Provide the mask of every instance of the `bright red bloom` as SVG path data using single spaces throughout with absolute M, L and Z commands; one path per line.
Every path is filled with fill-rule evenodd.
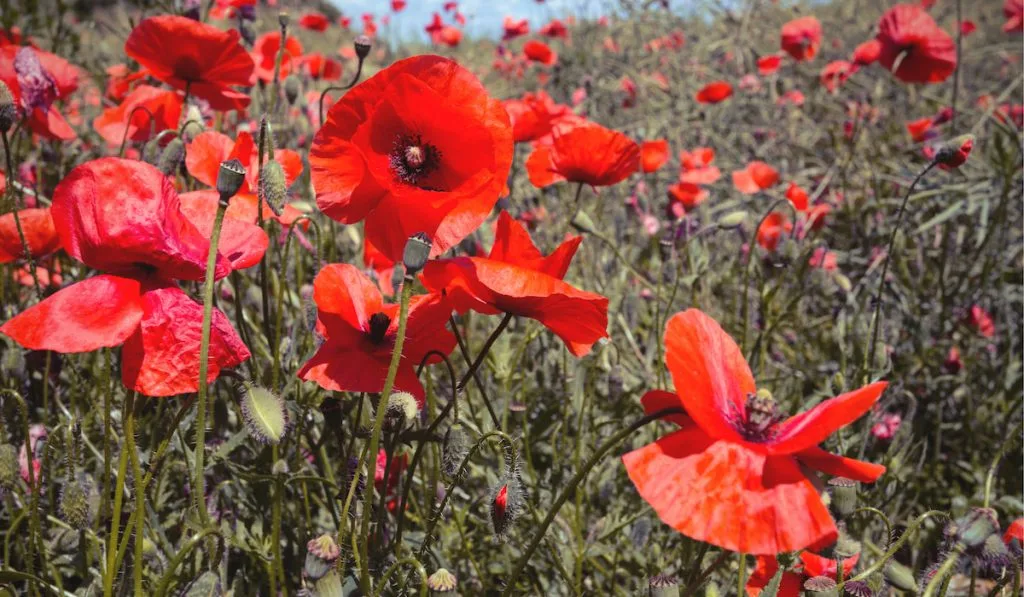
M 784 571 L 776 597 L 800 597 L 804 580 L 820 576 L 825 576 L 833 579 L 837 579 L 838 565 L 837 561 L 826 558 L 804 550 L 800 555 L 800 561 L 794 571 Z M 755 571 L 748 580 L 745 588 L 749 597 L 758 597 L 778 571 L 779 565 L 776 556 L 757 556 Z M 844 578 L 848 579 L 859 558 L 859 553 L 852 557 L 843 559 Z
M 662 139 L 653 141 L 646 141 L 641 144 L 641 168 L 644 173 L 649 173 L 654 172 L 661 168 L 669 159 L 669 145 L 667 140 Z
M 809 197 L 808 193 L 794 182 L 791 182 L 785 193 L 785 197 L 789 200 L 797 211 L 805 211 L 808 206 Z
M 682 217 L 686 211 L 692 209 L 706 200 L 709 196 L 709 192 L 695 184 L 687 182 L 679 182 L 668 187 L 667 191 L 669 196 L 670 202 L 669 208 L 672 215 L 677 218 Z M 676 207 L 681 206 L 681 210 Z
M 834 271 L 838 269 L 838 263 L 836 254 L 828 250 L 824 247 L 817 247 L 809 260 L 809 264 L 813 267 L 822 269 L 828 272 Z
M 973 21 L 968 19 L 960 22 L 960 32 L 963 37 L 967 37 L 973 33 L 977 30 L 977 25 Z
M 852 64 L 844 60 L 837 60 L 828 63 L 822 70 L 820 76 L 821 84 L 830 92 L 835 92 L 855 71 L 856 67 Z
M 955 42 L 949 34 L 935 23 L 934 19 L 919 4 L 899 4 L 887 11 L 880 20 L 877 39 L 881 44 L 879 62 L 902 81 L 910 83 L 941 83 L 952 74 L 957 66 Z
M 432 43 L 439 44 L 441 40 L 440 39 L 441 33 L 445 26 L 440 14 L 435 12 L 430 23 L 424 28 L 425 31 L 431 38 Z
M 439 36 L 439 41 L 440 43 L 449 47 L 457 47 L 461 42 L 463 34 L 461 30 L 453 26 L 447 25 L 441 29 Z
M 981 335 L 987 338 L 991 338 L 995 336 L 996 330 L 993 318 L 984 308 L 979 305 L 973 305 L 970 310 L 968 321 Z
M 783 105 L 802 106 L 805 102 L 805 95 L 799 90 L 791 89 L 780 96 L 777 100 L 777 105 Z
M 759 58 L 757 62 L 758 69 L 760 76 L 769 76 L 777 72 L 781 65 L 781 56 L 777 54 L 771 54 Z
M 681 174 L 679 179 L 681 183 L 699 184 L 712 184 L 720 178 L 722 172 L 715 166 L 711 165 L 715 157 L 714 149 L 706 147 L 697 147 L 691 153 L 683 149 L 680 153 Z
M 77 87 L 77 69 L 59 57 L 27 46 L 0 46 L 0 78 L 8 87 L 20 116 L 28 115 L 27 126 L 32 132 L 48 139 L 71 140 L 77 136 L 54 102 L 74 91 Z M 63 73 L 61 79 L 51 68 Z
M 881 42 L 876 39 L 871 39 L 858 45 L 853 52 L 852 61 L 856 66 L 867 66 L 879 60 L 882 48 Z
M 732 172 L 732 180 L 736 189 L 745 194 L 754 194 L 774 186 L 779 180 L 779 175 L 777 171 L 769 165 L 764 162 L 755 160 L 749 163 L 744 169 Z
M 528 40 L 523 47 L 523 52 L 526 58 L 531 61 L 538 62 L 547 66 L 553 66 L 557 61 L 557 53 L 546 44 L 538 40 Z
M 240 36 L 237 30 L 222 31 L 216 27 L 174 14 L 145 18 L 132 31 L 125 44 L 125 53 L 148 70 L 150 75 L 178 89 L 186 89 L 193 95 L 208 101 L 214 110 L 244 109 L 250 102 L 249 95 L 232 90 L 230 86 L 248 86 L 253 69 L 253 60 L 239 43 Z
M 505 16 L 503 22 L 503 40 L 506 41 L 525 35 L 529 34 L 529 24 L 527 19 L 516 20 L 510 16 Z
M 758 229 L 756 235 L 758 244 L 768 251 L 775 251 L 776 248 L 783 235 L 791 232 L 793 227 L 786 215 L 781 212 L 771 212 L 764 220 Z
M 264 34 L 257 38 L 253 46 L 254 50 L 252 58 L 255 63 L 255 73 L 258 79 L 268 83 L 273 80 L 276 61 L 281 48 L 281 31 L 273 31 Z M 300 42 L 294 36 L 288 36 L 285 42 L 285 51 L 281 61 L 279 77 L 282 80 L 290 74 L 293 68 L 297 68 L 301 63 L 303 48 Z
M 326 31 L 330 24 L 329 19 L 322 13 L 316 11 L 312 11 L 304 14 L 299 18 L 298 23 L 300 27 L 311 31 L 322 32 Z
M 1020 545 L 1024 545 L 1024 518 L 1019 518 L 1015 520 L 1008 526 L 1006 531 L 1003 536 L 1004 543 L 1009 544 L 1015 539 Z
M 560 19 L 552 19 L 550 22 L 542 26 L 539 31 L 540 34 L 545 36 L 564 39 L 568 38 L 568 30 L 565 24 Z
M 506 110 L 499 101 L 492 99 L 474 75 L 450 59 L 426 55 L 398 61 L 346 93 L 329 111 L 327 120 L 314 139 L 309 156 L 318 207 L 331 218 L 349 224 L 366 219 L 365 234 L 389 259 L 400 260 L 408 237 L 422 231 L 433 239 L 433 256 L 442 253 L 473 231 L 485 220 L 500 195 L 504 194 L 513 154 L 512 128 Z
M 129 141 L 147 141 L 157 134 L 165 130 L 174 129 L 178 126 L 183 106 L 183 98 L 180 92 L 171 90 L 161 89 L 147 85 L 138 85 L 124 100 L 120 105 L 104 110 L 102 114 L 93 120 L 93 127 L 109 145 L 119 145 L 126 136 Z
M 576 124 L 583 120 L 574 113 L 571 107 L 556 103 L 545 91 L 541 90 L 534 93 L 527 93 L 520 99 L 509 99 L 502 102 L 509 116 L 513 129 L 513 136 L 516 143 L 532 141 L 537 141 L 547 137 L 543 144 L 550 144 L 550 137 L 554 127 L 565 124 Z
M 1020 33 L 1024 32 L 1024 0 L 1004 0 L 1003 9 L 1003 13 L 1007 20 L 1001 29 L 1007 33 Z
M 574 237 L 564 242 L 549 256 L 543 256 L 533 243 L 526 229 L 506 212 L 502 212 L 496 224 L 495 242 L 488 257 L 462 257 L 428 262 L 420 278 L 428 290 L 444 293 L 451 298 L 454 308 L 461 313 L 471 310 L 487 314 L 509 313 L 536 320 L 560 337 L 573 355 L 580 356 L 586 355 L 596 341 L 607 336 L 607 316 L 608 298 L 579 290 L 562 280 L 583 237 Z
M 678 394 L 659 390 L 650 391 L 641 399 L 645 413 L 650 414 L 670 408 L 682 408 L 686 413 L 666 417 L 681 429 L 622 457 L 629 475 L 641 495 L 665 523 L 689 537 L 733 551 L 758 555 L 774 555 L 835 541 L 838 531 L 812 480 L 806 477 L 803 467 L 873 483 L 886 468 L 832 454 L 817 446 L 834 432 L 858 419 L 879 399 L 887 384 L 882 381 L 822 402 L 810 410 L 788 418 L 776 411 L 776 403 L 766 392 L 758 391 L 740 348 L 712 318 L 694 308 L 669 319 L 664 336 L 666 362 Z
M 115 158 L 103 158 L 78 166 L 54 190 L 51 214 L 63 247 L 72 257 L 103 273 L 66 287 L 4 324 L 0 330 L 26 348 L 67 353 L 84 352 L 122 344 L 122 382 L 128 387 L 148 396 L 168 396 L 197 390 L 202 307 L 177 287 L 175 280 L 201 280 L 204 276 L 209 243 L 203 228 L 212 228 L 212 219 L 195 223 L 183 212 L 171 180 L 147 163 Z M 207 382 L 215 380 L 222 368 L 234 367 L 251 356 L 221 311 L 214 309 Z M 267 244 L 250 243 L 264 233 L 256 227 L 239 222 L 227 225 L 222 233 L 230 254 L 219 251 L 216 276 L 223 277 L 242 262 L 258 258 Z M 234 242 L 239 233 L 247 240 Z
M 108 77 L 107 83 L 105 91 L 105 96 L 117 102 L 122 102 L 130 90 L 132 84 L 144 78 L 147 74 L 144 68 L 132 73 L 124 63 L 111 66 L 106 69 L 106 73 Z
M 342 74 L 343 68 L 341 63 L 326 57 L 321 52 L 311 52 L 301 59 L 305 72 L 314 80 L 335 81 L 340 79 Z
M 906 122 L 905 125 L 908 132 L 914 142 L 924 142 L 938 133 L 932 128 L 933 122 L 932 117 L 925 117 L 920 119 Z
M 729 98 L 733 93 L 732 85 L 725 81 L 716 81 L 707 85 L 697 92 L 695 98 L 698 103 L 711 104 L 715 104 L 723 101 Z
M 313 297 L 318 309 L 317 332 L 324 340 L 312 358 L 306 362 L 297 374 L 301 379 L 314 382 L 330 391 L 379 392 L 383 390 L 397 335 L 399 304 L 384 304 L 380 291 L 371 280 L 356 267 L 348 264 L 330 264 L 320 270 L 313 283 Z M 408 392 L 416 396 L 422 405 L 425 390 L 416 375 L 416 369 L 427 354 L 433 351 L 449 354 L 455 345 L 455 338 L 445 327 L 451 312 L 450 304 L 438 294 L 412 296 L 407 322 L 406 337 L 395 383 L 395 390 Z
M 816 55 L 821 42 L 822 32 L 821 24 L 815 16 L 807 16 L 795 19 L 783 25 L 781 29 L 781 49 L 797 61 L 808 61 L 813 59 Z
M 406 0 L 392 0 L 391 3 L 392 10 L 397 13 L 403 11 L 407 4 Z
M 638 145 L 622 133 L 608 129 L 595 123 L 588 123 L 569 128 L 565 131 L 555 130 L 551 146 L 537 146 L 527 159 L 526 166 L 531 183 L 539 189 L 563 181 L 585 183 L 594 186 L 608 186 L 622 181 L 638 170 L 640 165 L 640 150 Z
M 55 229 L 49 208 L 27 208 L 17 212 L 25 239 L 32 257 L 36 259 L 54 252 L 60 248 L 60 240 Z M 0 216 L 0 264 L 6 263 L 25 258 L 22 242 L 17 230 L 14 213 L 7 213 Z

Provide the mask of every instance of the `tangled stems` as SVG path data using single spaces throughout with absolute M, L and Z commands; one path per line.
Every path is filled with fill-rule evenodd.
M 207 379 L 213 304 L 213 290 L 219 241 L 225 214 L 228 197 L 222 195 L 218 205 L 211 236 L 203 293 L 203 314 L 199 360 L 199 370 L 195 448 L 194 460 L 195 464 L 193 487 L 195 498 L 195 506 L 204 524 L 209 524 L 209 516 L 205 503 L 204 453 L 205 449 L 206 416 L 208 407 L 207 395 L 208 385 Z
M 669 408 L 647 415 L 621 430 L 602 444 L 563 489 L 549 510 L 545 518 L 517 562 L 502 594 L 504 596 L 511 595 L 517 579 L 525 569 L 531 557 L 543 539 L 547 530 L 559 512 L 561 507 L 587 475 L 594 466 L 603 459 L 606 454 L 617 446 L 621 441 L 641 428 L 651 422 L 673 414 L 686 414 L 681 408 Z
M 864 383 L 868 383 L 870 375 L 870 369 L 874 363 L 879 330 L 879 326 L 881 314 L 881 296 L 885 285 L 885 281 L 888 271 L 892 252 L 896 237 L 901 225 L 906 206 L 913 191 L 918 183 L 938 162 L 933 159 L 914 179 L 904 196 L 897 214 L 897 220 L 890 235 L 874 300 L 874 310 L 872 318 L 872 325 L 869 348 L 866 352 L 866 360 L 864 364 Z
M 380 579 L 377 589 L 373 592 L 373 597 L 377 597 L 381 595 L 387 582 L 396 571 L 403 565 L 409 565 L 413 567 L 416 572 L 420 577 L 421 582 L 420 589 L 420 597 L 426 597 L 428 589 L 427 584 L 428 578 L 424 567 L 420 561 L 413 557 L 409 556 L 398 560 L 387 569 Z
M 402 286 L 399 315 L 399 322 L 393 351 L 383 389 L 378 400 L 374 426 L 366 454 L 357 471 L 365 467 L 367 479 L 372 480 L 375 475 L 376 458 L 378 450 L 389 398 L 393 388 L 405 341 L 409 307 L 414 281 L 411 276 L 407 276 Z M 363 562 L 360 568 L 360 585 L 364 594 L 370 594 L 369 561 L 369 526 L 370 525 L 372 497 L 363 505 L 360 536 Z
M 199 532 L 186 543 L 181 550 L 179 550 L 168 566 L 167 570 L 161 579 L 156 592 L 157 597 L 162 597 L 166 595 L 173 579 L 177 568 L 199 543 L 209 535 L 215 534 L 222 538 L 221 531 L 215 527 L 209 527 Z
M 948 518 L 948 514 L 942 511 L 932 510 L 921 515 L 911 523 L 897 541 L 891 544 L 890 548 L 877 561 L 857 575 L 845 580 L 837 586 L 837 590 L 841 594 L 844 585 L 850 582 L 865 580 L 883 568 L 891 558 L 893 558 L 903 545 L 909 540 L 910 536 L 920 528 L 926 520 L 933 517 L 940 516 Z

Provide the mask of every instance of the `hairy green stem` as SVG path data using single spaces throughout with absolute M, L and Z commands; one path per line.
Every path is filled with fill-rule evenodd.
M 109 597 L 113 594 L 114 582 L 118 572 L 120 561 L 117 557 L 118 551 L 118 539 L 125 482 L 129 457 L 127 443 L 122 446 L 119 459 L 112 514 L 108 539 L 106 567 L 103 580 L 103 593 L 105 597 Z M 126 395 L 122 411 L 122 415 L 126 432 L 131 423 L 130 419 L 134 408 L 134 391 L 130 391 Z

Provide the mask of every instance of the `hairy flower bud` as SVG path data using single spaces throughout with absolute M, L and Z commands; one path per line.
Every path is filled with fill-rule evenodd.
M 422 232 L 418 232 L 410 237 L 405 246 L 403 253 L 403 263 L 407 276 L 412 276 L 419 272 L 424 266 L 429 258 L 432 246 L 432 242 L 428 235 Z
M 340 555 L 340 549 L 332 536 L 328 534 L 324 534 L 307 542 L 307 551 L 303 571 L 305 576 L 312 581 L 318 581 L 333 569 Z
M 427 586 L 432 595 L 451 595 L 455 593 L 458 584 L 457 577 L 445 568 L 440 568 L 427 578 Z
M 883 571 L 885 580 L 888 584 L 897 589 L 910 592 L 915 591 L 917 586 L 913 571 L 908 567 L 894 560 L 890 560 L 887 564 Z
M 280 216 L 282 212 L 287 196 L 287 183 L 285 174 L 283 168 L 279 162 L 271 160 L 266 163 L 260 173 L 260 177 L 259 182 L 263 197 L 267 202 L 271 209 L 276 215 Z
M 177 170 L 185 154 L 185 147 L 183 142 L 180 138 L 175 138 L 165 146 L 157 162 L 157 168 L 167 176 L 173 175 Z
M 419 413 L 419 406 L 417 400 L 412 394 L 405 392 L 395 392 L 390 395 L 388 400 L 385 424 L 385 428 L 391 431 L 396 431 L 415 420 Z
M 11 490 L 15 485 L 19 477 L 18 450 L 15 446 L 8 444 L 0 444 L 0 490 Z
M 498 486 L 491 499 L 490 515 L 494 534 L 500 539 L 504 539 L 510 529 L 522 511 L 525 499 L 521 483 L 517 475 L 513 474 L 508 478 L 506 482 Z
M 987 539 L 998 531 L 999 527 L 995 511 L 989 508 L 972 508 L 966 515 L 956 520 L 951 530 L 955 530 L 957 540 L 968 549 L 976 548 L 984 545 Z
M 90 478 L 84 474 L 68 481 L 62 488 L 59 505 L 61 517 L 74 529 L 83 530 L 90 527 L 98 509 L 98 495 Z
M 10 90 L 5 82 L 0 81 L 0 132 L 8 132 L 12 127 L 17 118 L 17 108 Z
M 276 444 L 283 438 L 287 431 L 290 423 L 287 410 L 282 399 L 267 389 L 248 383 L 244 383 L 241 389 L 241 409 L 246 426 L 250 435 L 262 444 Z
M 246 170 L 240 161 L 235 159 L 222 162 L 220 165 L 216 182 L 216 188 L 222 203 L 225 203 L 238 192 L 245 180 L 246 174 Z
M 442 452 L 442 471 L 446 476 L 451 477 L 456 474 L 469 449 L 469 439 L 461 423 L 455 422 L 448 429 L 444 438 Z
M 284 82 L 284 90 L 286 99 L 290 106 L 294 106 L 301 92 L 301 81 L 295 74 L 287 76 Z

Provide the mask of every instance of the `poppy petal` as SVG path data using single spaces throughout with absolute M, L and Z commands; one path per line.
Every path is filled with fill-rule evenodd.
M 205 131 L 198 134 L 187 147 L 185 159 L 185 164 L 189 174 L 207 186 L 215 187 L 221 162 L 227 160 L 235 143 L 228 136 L 216 131 Z M 249 163 L 247 159 L 241 163 L 248 168 Z
M 139 280 L 109 275 L 97 275 L 64 288 L 37 304 L 30 307 L 0 327 L 0 332 L 9 336 L 24 347 L 35 350 L 51 350 L 63 353 L 87 352 L 100 348 L 120 345 L 136 331 L 143 316 L 143 305 Z
M 813 469 L 835 476 L 839 476 L 867 483 L 873 483 L 886 471 L 886 467 L 841 456 L 830 453 L 818 447 L 812 447 L 799 452 L 794 455 L 800 462 Z
M 502 211 L 495 226 L 495 242 L 487 259 L 519 265 L 531 269 L 535 269 L 559 279 L 563 279 L 571 262 L 583 238 L 578 236 L 566 240 L 550 255 L 546 257 L 538 250 L 522 223 L 514 219 L 507 212 Z
M 776 434 L 767 445 L 769 452 L 773 454 L 791 454 L 818 445 L 837 430 L 855 421 L 870 409 L 880 397 L 887 386 L 887 382 L 876 382 L 857 390 L 826 400 L 809 410 L 789 418 L 775 426 Z
M 148 290 L 141 295 L 144 312 L 140 326 L 126 341 L 122 349 L 122 380 L 125 386 L 147 396 L 160 397 L 194 392 L 198 390 L 203 306 L 193 300 L 175 285 L 169 285 Z M 239 365 L 250 357 L 250 352 L 239 337 L 224 314 L 215 308 L 213 312 L 209 351 L 207 383 L 212 383 L 223 369 Z
M 218 247 L 218 253 L 228 260 L 234 270 L 246 269 L 259 263 L 269 245 L 269 239 L 265 231 L 258 225 L 232 217 L 224 217 Z M 204 235 L 208 237 L 212 234 L 213 227 L 220 197 L 214 192 L 197 191 L 192 193 L 187 193 L 180 196 L 182 214 Z
M 379 392 L 383 390 L 390 361 L 390 354 L 382 353 L 369 353 L 351 345 L 333 343 L 329 340 L 322 345 L 311 359 L 304 364 L 297 374 L 300 379 L 315 382 L 328 391 Z M 424 396 L 424 388 L 415 373 L 414 366 L 409 360 L 403 360 L 399 366 L 394 385 L 395 390 L 408 392 L 414 395 L 422 403 Z
M 33 258 L 43 257 L 57 250 L 60 245 L 60 239 L 56 232 L 49 208 L 30 208 L 18 211 L 17 215 L 26 243 Z M 14 213 L 0 214 L 0 263 L 6 263 L 25 257 L 22 243 Z
M 641 403 L 645 415 L 651 415 L 658 412 L 670 409 L 683 409 L 684 407 L 682 402 L 677 394 L 662 390 L 649 390 L 641 399 Z M 662 419 L 669 421 L 681 427 L 691 426 L 695 423 L 684 413 L 677 413 L 664 416 Z
M 353 265 L 347 264 L 331 264 L 322 268 L 315 278 L 313 284 L 314 290 L 313 297 L 319 311 L 338 315 L 356 330 L 368 330 L 370 317 L 383 309 L 383 300 L 379 290 L 369 278 Z

